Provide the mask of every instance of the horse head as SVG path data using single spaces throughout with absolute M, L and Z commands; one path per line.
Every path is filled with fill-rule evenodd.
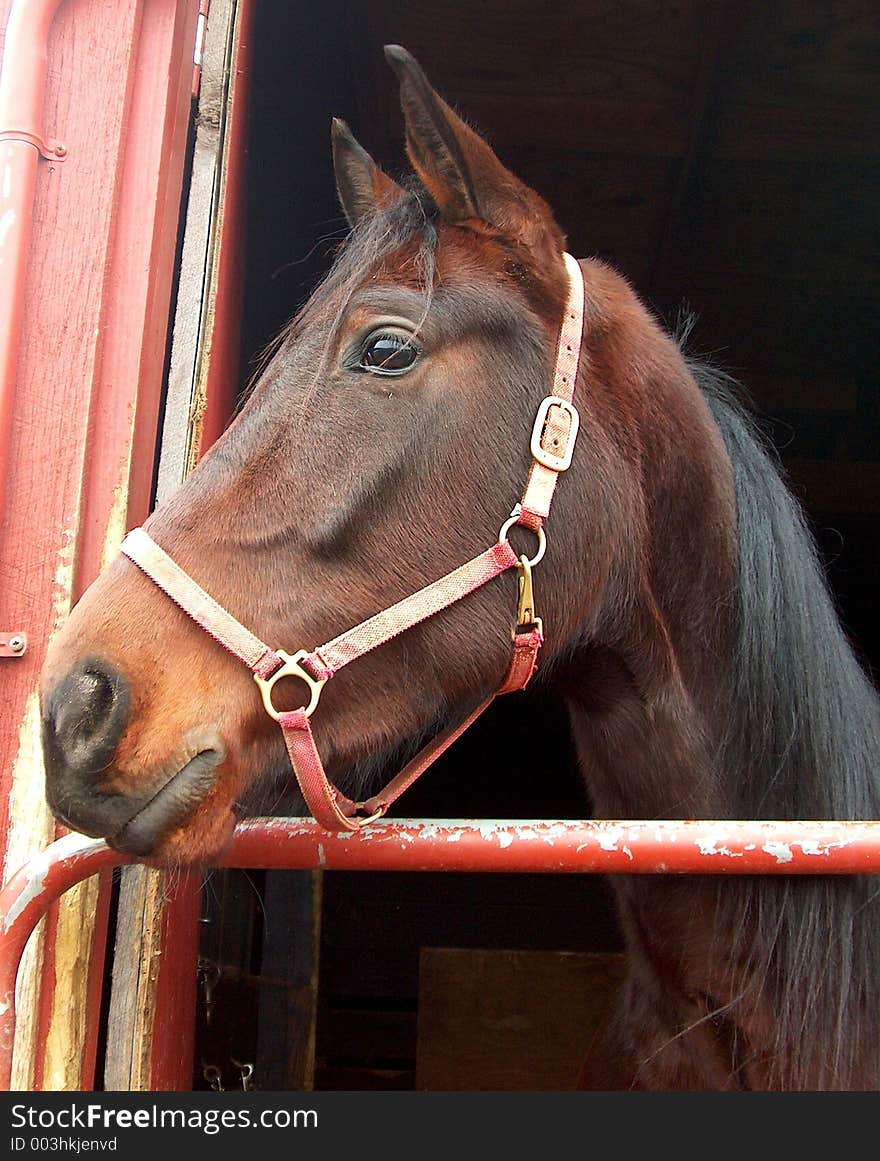
M 340 120 L 331 127 L 338 197 L 352 229 L 329 274 L 283 334 L 238 415 L 177 492 L 144 525 L 152 539 L 226 609 L 265 640 L 287 648 L 312 647 L 424 586 L 495 542 L 531 468 L 529 437 L 537 408 L 550 387 L 567 286 L 564 236 L 543 199 L 507 169 L 488 145 L 437 95 L 410 54 L 393 45 L 385 53 L 398 76 L 413 174 L 401 185 L 381 170 Z M 212 857 L 264 786 L 290 773 L 280 738 L 246 669 L 209 639 L 122 554 L 89 587 L 51 648 L 41 683 L 48 798 L 60 821 L 144 858 L 186 862 Z M 497 688 L 509 663 L 514 581 L 503 577 L 365 657 L 328 687 L 314 721 L 315 743 L 331 773 L 373 761 L 441 726 Z M 550 539 L 541 597 L 548 612 L 544 664 L 549 664 L 583 623 L 581 581 L 574 600 L 574 560 L 591 559 L 597 600 L 610 573 L 614 542 L 626 536 L 600 501 L 621 477 L 615 452 L 600 434 L 587 454 L 596 500 L 590 520 L 576 502 L 577 484 L 559 490 L 557 522 L 565 535 Z M 297 704 L 301 686 L 283 681 L 272 694 L 279 706 Z M 516 527 L 510 534 L 524 553 L 533 551 L 530 531 Z

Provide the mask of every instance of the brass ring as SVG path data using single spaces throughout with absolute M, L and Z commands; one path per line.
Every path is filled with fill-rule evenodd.
M 317 679 L 311 676 L 300 663 L 309 656 L 308 651 L 300 650 L 292 656 L 280 649 L 275 651 L 276 655 L 284 660 L 284 664 L 269 677 L 265 679 L 256 674 L 253 675 L 261 694 L 265 710 L 277 722 L 280 718 L 280 712 L 274 706 L 272 700 L 272 690 L 278 681 L 286 677 L 296 677 L 305 682 L 309 689 L 310 697 L 304 709 L 305 716 L 309 718 L 317 706 L 320 695 L 327 678 Z
M 539 527 L 538 529 L 527 529 L 536 535 L 538 542 L 538 551 L 534 557 L 526 561 L 528 566 L 533 567 L 539 563 L 543 558 L 546 550 L 546 535 L 543 528 Z M 499 544 L 503 543 L 508 540 L 508 533 L 513 526 L 519 523 L 519 513 L 514 513 L 505 522 L 501 528 L 498 539 Z M 523 527 L 529 527 L 523 524 Z

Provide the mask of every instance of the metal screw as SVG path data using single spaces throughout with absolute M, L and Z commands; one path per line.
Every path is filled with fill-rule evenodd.
M 55 155 L 60 158 L 66 156 L 67 152 L 67 147 L 63 144 L 57 144 L 54 149 Z
M 16 635 L 9 638 L 8 645 L 10 652 L 17 654 L 23 652 L 25 647 L 25 640 L 21 637 Z

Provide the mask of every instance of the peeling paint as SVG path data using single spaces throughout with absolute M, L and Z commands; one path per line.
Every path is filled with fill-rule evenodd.
M 45 800 L 43 764 L 38 693 L 32 690 L 27 699 L 19 731 L 17 752 L 12 767 L 12 777 L 9 795 L 9 826 L 4 864 L 4 881 L 50 843 L 54 837 L 54 824 Z
M 817 841 L 811 841 L 807 840 L 798 843 L 804 855 L 813 856 L 827 857 L 832 848 L 839 848 L 845 845 L 844 843 L 821 843 Z
M 25 885 L 19 893 L 3 917 L 3 931 L 7 933 L 28 906 L 42 894 L 49 867 L 48 855 L 44 852 L 32 859 L 28 865 Z
M 597 840 L 601 849 L 609 852 L 618 850 L 618 843 L 622 837 L 622 832 L 615 830 L 616 831 L 600 832 L 597 836 Z
M 743 857 L 743 852 L 732 851 L 727 845 L 718 845 L 718 840 L 714 838 L 696 842 L 696 845 L 702 855 L 709 856 L 713 856 L 717 855 L 730 858 Z
M 75 535 L 73 529 L 74 521 L 71 517 L 70 526 L 64 528 L 62 535 L 64 539 L 58 551 L 58 561 L 53 581 L 53 593 L 52 600 L 53 622 L 50 632 L 50 639 L 58 632 L 67 619 L 70 613 L 72 598 L 75 549 Z
M 705 837 L 696 841 L 696 845 L 702 855 L 711 856 L 717 855 L 725 857 L 743 857 L 743 852 L 739 851 L 733 851 L 724 840 L 728 836 L 722 835 L 717 835 L 710 833 Z
M 128 470 L 128 457 L 120 466 L 120 469 L 124 476 L 123 480 L 115 485 L 113 491 L 113 500 L 108 517 L 104 540 L 102 548 L 101 567 L 105 568 L 116 558 L 120 544 L 127 530 L 128 506 L 128 482 L 126 477 Z
M 777 863 L 787 863 L 793 860 L 793 853 L 789 844 L 776 842 L 768 842 L 762 846 L 762 850 L 776 859 Z

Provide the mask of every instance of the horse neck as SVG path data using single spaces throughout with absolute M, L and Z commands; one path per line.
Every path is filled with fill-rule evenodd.
M 722 809 L 712 753 L 722 722 L 728 675 L 723 670 L 734 630 L 731 603 L 736 571 L 736 517 L 731 465 L 721 436 L 704 397 L 675 344 L 657 326 L 623 281 L 596 263 L 587 269 L 592 313 L 586 329 L 586 381 L 591 384 L 589 398 L 582 402 L 592 436 L 602 448 L 606 501 L 618 510 L 598 536 L 614 545 L 604 591 L 559 677 L 569 707 L 573 731 L 597 813 L 607 817 L 712 816 Z M 579 502 L 587 513 L 596 507 L 596 480 L 582 480 Z M 597 555 L 587 548 L 582 557 L 591 569 Z

